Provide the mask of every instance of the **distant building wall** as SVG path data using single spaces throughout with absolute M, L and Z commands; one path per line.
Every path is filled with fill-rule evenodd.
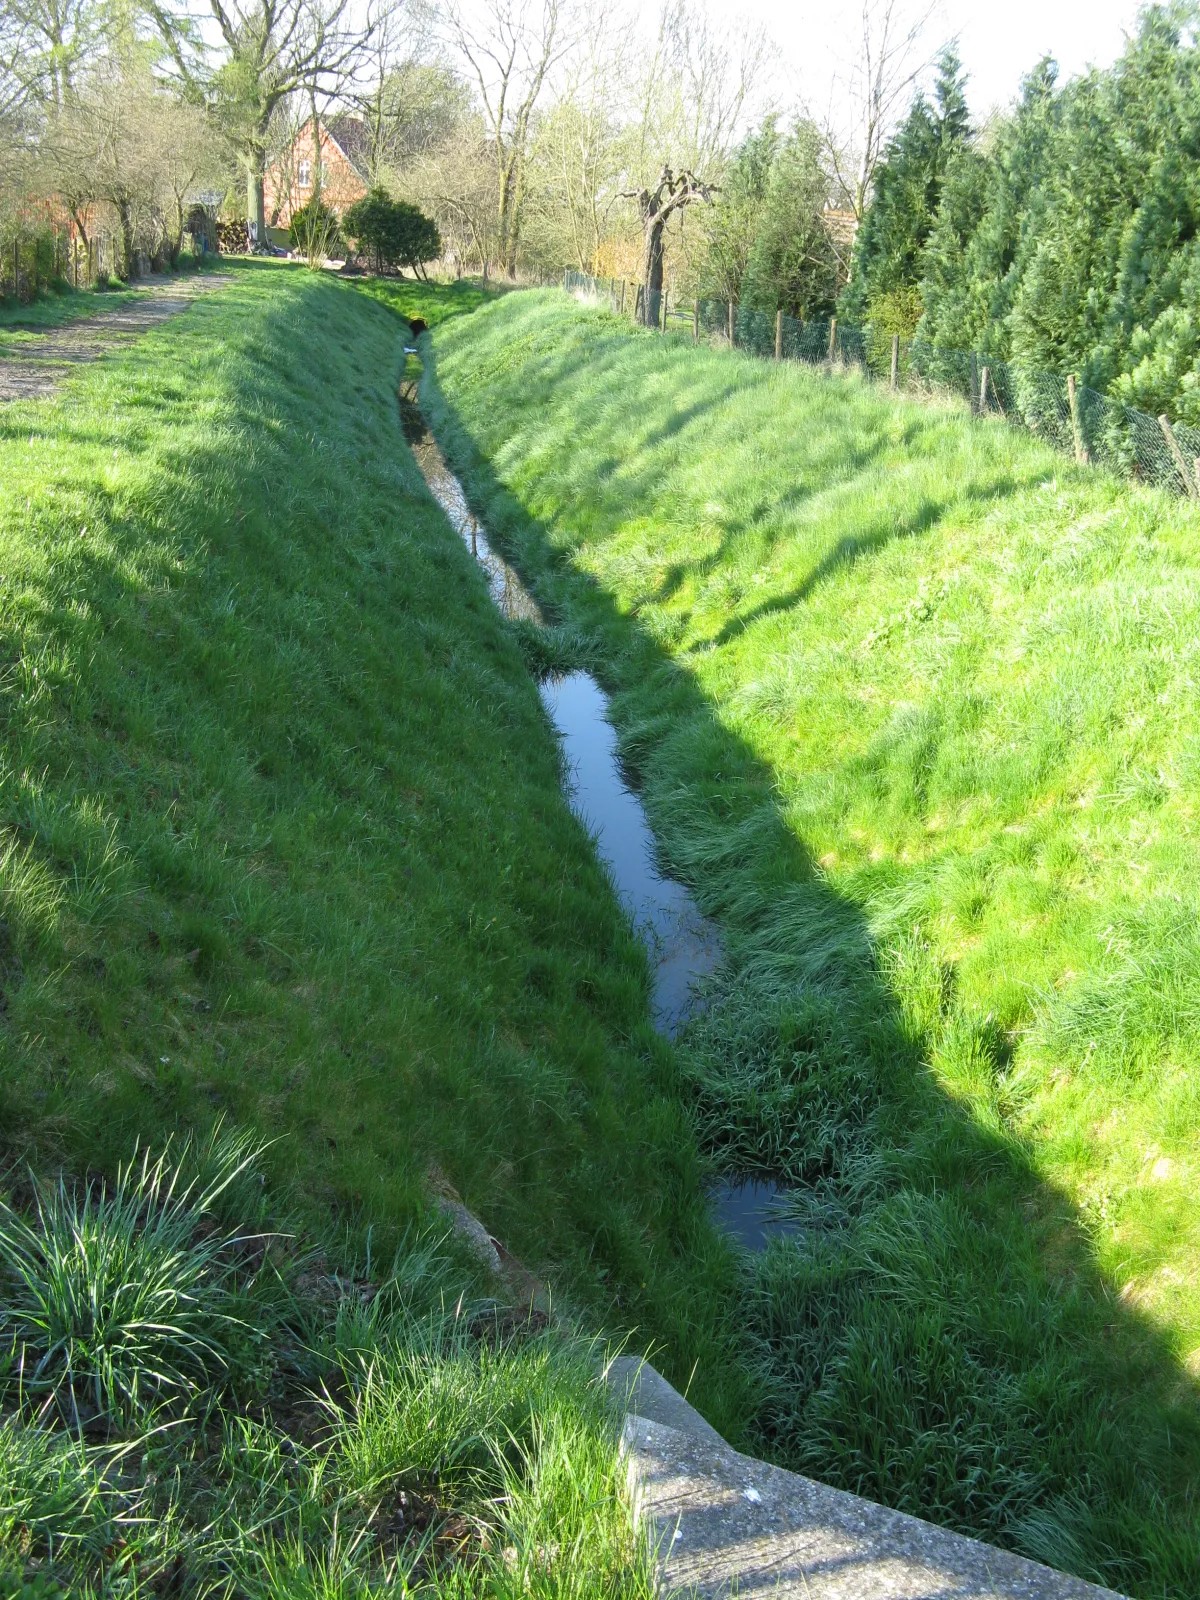
M 286 229 L 295 213 L 312 199 L 315 164 L 315 146 L 311 122 L 304 125 L 287 154 L 268 168 L 264 178 L 264 198 L 267 219 L 269 226 Z M 340 214 L 367 193 L 367 183 L 327 127 L 320 124 L 321 170 L 321 197 L 325 204 Z

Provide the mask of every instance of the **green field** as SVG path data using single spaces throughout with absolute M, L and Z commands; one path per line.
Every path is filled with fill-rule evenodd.
M 74 376 L 56 399 L 0 408 L 0 916 L 0 1231 L 5 1239 L 0 1324 L 0 1594 L 31 1574 L 80 1592 L 142 1594 L 157 1582 L 232 1583 L 253 1594 L 359 1594 L 368 1581 L 402 1590 L 413 1552 L 396 1531 L 397 1494 L 429 1536 L 465 1517 L 491 1555 L 447 1580 L 455 1594 L 607 1594 L 640 1568 L 594 1350 L 568 1332 L 576 1324 L 655 1344 L 681 1384 L 699 1367 L 709 1407 L 733 1430 L 753 1380 L 729 1356 L 721 1321 L 734 1263 L 705 1220 L 700 1160 L 671 1051 L 648 1026 L 646 963 L 561 792 L 559 755 L 518 644 L 491 606 L 483 577 L 427 492 L 402 438 L 395 394 L 408 330 L 388 305 L 326 275 L 240 263 L 232 285 Z M 489 1336 L 468 1262 L 441 1245 L 429 1197 L 450 1185 L 551 1288 L 564 1328 Z M 199 1204 L 219 1160 L 202 1152 L 216 1126 L 268 1147 L 216 1204 Z M 162 1180 L 116 1179 L 136 1149 L 164 1150 L 200 1185 L 180 1207 Z M 261 1258 L 237 1239 L 265 1225 L 295 1237 Z M 465 291 L 420 291 L 426 311 L 464 308 Z
M 806 1233 L 748 1270 L 742 1290 L 748 1357 L 762 1386 L 749 1434 L 758 1447 L 817 1476 L 1145 1597 L 1200 1593 L 1200 1213 L 1193 1194 L 1200 1165 L 1200 869 L 1195 664 L 1200 634 L 1200 514 L 1187 504 L 1075 467 L 1016 430 L 821 374 L 642 334 L 553 292 L 508 297 L 434 330 L 425 383 L 427 412 L 473 499 L 554 620 L 589 635 L 666 861 L 724 927 L 732 959 L 708 1015 L 683 1042 L 684 1088 L 705 1145 L 723 1164 L 789 1179 Z

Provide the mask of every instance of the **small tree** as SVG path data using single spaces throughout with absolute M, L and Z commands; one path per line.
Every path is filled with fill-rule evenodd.
M 349 208 L 344 217 L 344 230 L 356 243 L 357 248 L 366 250 L 373 259 L 376 271 L 405 266 L 423 276 L 425 262 L 440 255 L 442 247 L 439 231 L 435 223 L 416 207 L 406 202 L 393 200 L 382 188 L 377 187 Z
M 654 187 L 629 192 L 623 197 L 637 200 L 643 235 L 641 320 L 649 324 L 656 316 L 663 285 L 665 226 L 672 216 L 693 203 L 711 204 L 714 188 L 686 170 L 676 175 L 668 165 Z
M 338 249 L 342 242 L 338 215 L 318 198 L 314 198 L 305 206 L 293 214 L 289 229 L 289 242 L 293 250 L 302 254 L 311 270 L 319 270 L 326 259 Z

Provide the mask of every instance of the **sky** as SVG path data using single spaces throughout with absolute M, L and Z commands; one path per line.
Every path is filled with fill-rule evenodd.
M 943 0 L 924 35 L 930 53 L 955 35 L 969 77 L 968 96 L 973 114 L 980 119 L 992 108 L 1005 105 L 1016 95 L 1021 77 L 1048 51 L 1060 65 L 1060 81 L 1093 65 L 1108 66 L 1121 51 L 1125 34 L 1135 29 L 1140 0 Z M 781 100 L 793 103 L 802 99 L 816 112 L 828 106 L 830 86 L 840 64 L 844 69 L 848 34 L 861 14 L 859 0 L 708 0 L 709 13 L 730 26 L 742 19 L 760 22 L 779 46 L 777 71 Z

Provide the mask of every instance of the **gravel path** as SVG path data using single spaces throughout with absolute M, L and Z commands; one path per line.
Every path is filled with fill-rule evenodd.
M 21 332 L 21 342 L 11 351 L 0 350 L 0 403 L 40 398 L 52 393 L 76 366 L 136 340 L 164 320 L 187 309 L 194 299 L 232 281 L 229 276 L 202 276 L 153 285 L 142 299 L 51 329 L 42 330 L 12 325 L 2 331 Z

